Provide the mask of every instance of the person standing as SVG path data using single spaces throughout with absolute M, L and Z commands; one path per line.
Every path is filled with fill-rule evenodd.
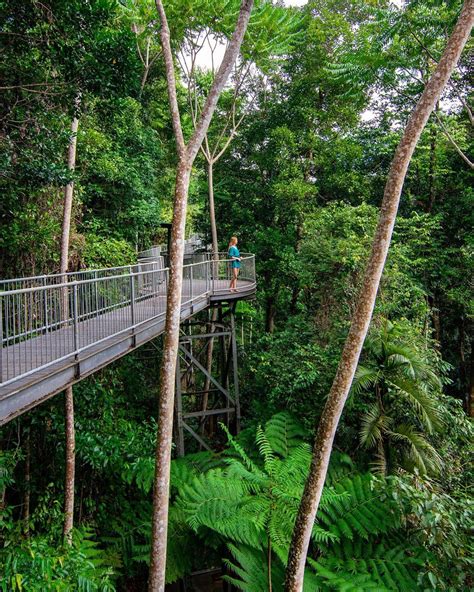
M 237 280 L 239 273 L 241 265 L 241 258 L 239 250 L 237 247 L 238 240 L 236 236 L 232 236 L 229 243 L 228 250 L 228 255 L 231 262 L 231 269 L 232 275 L 230 285 L 230 292 L 237 292 Z

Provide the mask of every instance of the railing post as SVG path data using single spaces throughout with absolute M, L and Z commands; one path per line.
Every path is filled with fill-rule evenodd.
M 0 383 L 4 382 L 3 381 L 3 296 L 4 295 L 0 294 Z
M 132 275 L 131 273 L 130 278 L 131 308 L 131 326 L 134 327 L 135 325 L 135 278 L 133 274 Z
M 77 287 L 77 283 L 73 283 L 73 325 L 74 345 L 74 349 L 76 353 L 79 348 L 78 322 L 78 308 Z
M 96 270 L 94 273 L 94 280 L 95 278 L 94 285 L 95 305 L 95 311 L 98 315 L 99 308 L 98 297 L 98 273 Z
M 190 298 L 192 304 L 193 298 L 193 268 L 194 264 L 191 264 L 190 267 Z
M 44 326 L 47 331 L 48 327 L 48 315 L 46 289 L 43 290 L 39 293 L 43 295 L 43 306 L 44 322 Z M 46 277 L 44 277 L 43 280 L 43 287 L 46 287 Z

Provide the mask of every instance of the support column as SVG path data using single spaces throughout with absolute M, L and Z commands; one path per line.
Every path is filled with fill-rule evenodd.
M 181 373 L 181 369 L 180 358 L 178 354 L 176 369 L 176 382 L 175 405 L 175 418 L 177 442 L 176 441 L 178 456 L 182 457 L 185 453 L 184 448 L 184 434 L 183 430 L 182 407 Z
M 235 312 L 236 303 L 232 303 L 224 313 L 222 304 L 218 305 L 218 320 L 213 331 L 209 332 L 207 320 L 188 322 L 189 332 L 184 331 L 180 339 L 176 379 L 176 414 L 175 427 L 178 453 L 181 457 L 185 452 L 184 430 L 188 432 L 199 443 L 200 448 L 210 450 L 210 438 L 204 439 L 205 430 L 201 430 L 204 423 L 221 418 L 233 433 L 239 433 L 241 415 L 239 397 L 237 343 L 236 339 Z M 213 375 L 212 366 L 210 370 L 206 359 L 209 343 L 213 338 L 220 344 L 220 348 L 214 348 L 214 354 L 219 356 L 218 376 Z M 186 374 L 193 374 L 193 382 L 183 381 L 182 368 L 183 361 L 186 365 Z M 208 403 L 204 409 L 201 402 L 206 396 Z M 212 438 L 217 444 L 217 438 Z M 232 380 L 229 379 L 232 371 Z
M 236 302 L 231 311 L 230 317 L 231 323 L 231 339 L 232 349 L 233 371 L 234 393 L 236 414 L 235 415 L 235 429 L 237 435 L 240 431 L 240 424 L 241 416 L 239 392 L 238 369 L 238 356 L 235 323 L 235 316 Z

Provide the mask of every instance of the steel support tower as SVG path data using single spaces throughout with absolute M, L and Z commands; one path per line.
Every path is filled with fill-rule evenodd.
M 208 319 L 187 321 L 182 327 L 176 373 L 175 419 L 175 439 L 179 456 L 183 456 L 189 444 L 194 440 L 199 444 L 199 449 L 211 450 L 211 443 L 215 447 L 222 433 L 217 424 L 223 422 L 232 434 L 237 434 L 240 429 L 240 413 L 238 371 L 238 358 L 235 321 L 236 300 L 216 303 L 208 310 Z M 189 434 L 191 438 L 185 438 L 185 434 Z

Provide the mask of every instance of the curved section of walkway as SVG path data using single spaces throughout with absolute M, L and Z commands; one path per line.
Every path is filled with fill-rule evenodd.
M 64 389 L 159 335 L 164 331 L 169 270 L 152 261 L 127 267 L 87 271 L 62 275 L 34 277 L 3 281 L 0 285 L 1 327 L 0 386 L 0 426 Z M 183 321 L 214 303 L 242 299 L 252 297 L 256 290 L 254 255 L 244 255 L 236 293 L 229 290 L 231 271 L 230 262 L 224 259 L 212 260 L 205 254 L 195 255 L 196 261 L 184 266 L 181 317 Z

